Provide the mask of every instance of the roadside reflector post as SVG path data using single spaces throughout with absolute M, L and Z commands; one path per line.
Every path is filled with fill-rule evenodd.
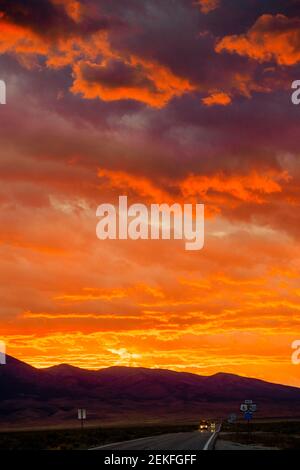
M 87 416 L 86 409 L 80 408 L 82 409 L 78 409 L 78 419 L 80 420 L 81 424 L 81 429 L 83 429 L 84 425 L 84 421 L 85 421 Z

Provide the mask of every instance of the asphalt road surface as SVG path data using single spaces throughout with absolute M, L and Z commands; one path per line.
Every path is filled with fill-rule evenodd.
M 212 436 L 212 432 L 205 432 L 196 431 L 192 432 L 186 432 L 165 434 L 161 435 L 142 438 L 121 442 L 106 445 L 91 449 L 94 450 L 202 450 L 207 442 Z

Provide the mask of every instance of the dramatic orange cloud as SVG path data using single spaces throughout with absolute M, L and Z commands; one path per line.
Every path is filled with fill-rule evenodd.
M 128 61 L 120 58 L 117 60 L 108 60 L 101 64 L 94 63 L 87 61 L 80 61 L 74 65 L 73 70 L 75 79 L 71 91 L 82 95 L 87 99 L 92 99 L 99 98 L 105 101 L 112 101 L 126 99 L 131 99 L 142 102 L 156 108 L 160 108 L 166 105 L 174 96 L 180 96 L 185 93 L 191 91 L 195 88 L 185 79 L 177 77 L 166 67 L 132 56 Z
M 83 6 L 79 1 L 75 0 L 52 0 L 53 3 L 59 5 L 63 5 L 67 13 L 75 22 L 79 22 L 82 18 Z
M 214 92 L 209 96 L 205 98 L 202 99 L 202 102 L 207 106 L 212 106 L 217 105 L 226 106 L 230 104 L 231 104 L 232 100 L 229 94 L 222 92 Z
M 104 169 L 100 169 L 98 172 L 98 176 L 102 179 L 101 186 L 107 181 L 108 182 L 107 187 L 117 189 L 117 190 L 127 192 L 132 191 L 134 194 L 146 199 L 158 202 L 171 202 L 171 198 L 168 192 L 164 190 L 156 184 L 150 181 L 149 178 L 132 175 L 126 172 L 120 171 L 116 171 Z
M 226 36 L 217 43 L 216 50 L 218 52 L 226 51 L 232 53 L 236 53 L 240 55 L 249 57 L 260 62 L 272 61 L 276 61 L 279 65 L 290 66 L 297 64 L 300 60 L 300 18 L 289 18 L 281 14 L 273 15 L 263 14 L 255 23 L 246 34 Z
M 220 0 L 198 0 L 197 3 L 197 4 L 199 4 L 202 13 L 206 14 L 214 10 L 219 6 Z
M 24 65 L 32 66 L 35 62 L 38 55 L 45 55 L 47 66 L 53 68 L 72 66 L 74 80 L 70 90 L 75 94 L 80 94 L 87 99 L 99 98 L 106 101 L 126 100 L 130 99 L 139 101 L 155 108 L 162 108 L 174 97 L 183 95 L 196 89 L 187 78 L 180 77 L 175 74 L 167 67 L 155 61 L 151 61 L 133 54 L 120 53 L 112 48 L 106 31 L 99 31 L 92 33 L 86 37 L 80 37 L 76 31 L 63 35 L 50 36 L 43 38 L 28 27 L 18 26 L 8 21 L 4 18 L 0 18 L 2 34 L 0 40 L 0 53 L 14 53 Z M 77 1 L 55 0 L 55 4 L 64 6 L 69 16 L 77 23 L 81 18 L 81 5 Z
M 107 181 L 106 187 L 114 188 L 121 192 L 128 194 L 130 191 L 133 195 L 157 202 L 168 202 L 168 203 L 189 201 L 208 202 L 213 203 L 209 210 L 212 210 L 214 205 L 218 212 L 229 207 L 241 204 L 243 202 L 249 202 L 257 204 L 262 204 L 266 202 L 268 195 L 271 195 L 282 192 L 283 186 L 292 179 L 287 172 L 268 171 L 264 173 L 260 173 L 253 171 L 247 174 L 233 175 L 227 175 L 221 172 L 207 176 L 205 175 L 189 175 L 181 180 L 175 182 L 165 179 L 158 183 L 154 182 L 147 178 L 135 176 L 125 172 L 102 169 L 98 171 L 98 175 L 102 180 L 100 188 Z M 218 193 L 222 198 L 215 197 Z
M 0 53 L 14 53 L 27 56 L 28 55 L 34 55 L 38 54 L 45 55 L 48 53 L 48 47 L 42 39 L 38 35 L 34 33 L 28 28 L 20 26 L 7 22 L 0 17 L 1 30 L 0 45 Z
M 210 176 L 203 176 L 191 175 L 181 183 L 181 191 L 185 197 L 200 196 L 205 200 L 209 199 L 209 192 L 211 191 L 232 196 L 237 200 L 254 202 L 261 205 L 265 200 L 265 196 L 282 191 L 279 181 L 287 182 L 290 178 L 286 172 L 277 174 L 272 172 L 260 174 L 254 171 L 247 175 L 227 176 L 224 174 L 218 174 Z

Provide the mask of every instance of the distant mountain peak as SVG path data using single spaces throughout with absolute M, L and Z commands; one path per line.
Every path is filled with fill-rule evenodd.
M 62 363 L 45 368 L 44 368 L 41 370 L 48 371 L 55 371 L 66 370 L 70 371 L 75 370 L 86 370 L 79 367 L 71 365 L 67 363 Z

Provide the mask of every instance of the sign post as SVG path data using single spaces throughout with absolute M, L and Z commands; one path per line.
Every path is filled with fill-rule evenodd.
M 248 436 L 248 440 L 250 440 L 250 423 L 253 417 L 253 413 L 255 412 L 257 408 L 256 404 L 254 404 L 252 400 L 245 400 L 240 406 L 240 411 L 244 413 L 244 417 L 247 422 Z
M 78 418 L 81 422 L 81 429 L 83 429 L 84 425 L 84 421 L 85 421 L 87 416 L 86 411 L 86 409 L 78 409 Z

